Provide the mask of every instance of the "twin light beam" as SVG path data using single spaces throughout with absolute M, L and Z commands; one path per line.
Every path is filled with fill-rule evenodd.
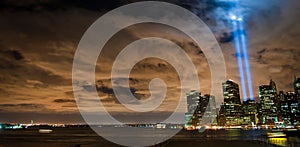
M 244 20 L 242 16 L 238 14 L 234 14 L 232 11 L 231 14 L 229 16 L 233 29 L 234 33 L 233 32 L 234 38 L 234 43 L 236 51 L 236 55 L 238 63 L 240 77 L 242 92 L 243 100 L 246 101 L 247 99 L 247 92 L 246 87 L 248 87 L 248 89 L 250 100 L 254 100 L 253 93 L 251 75 L 250 68 L 249 64 L 248 53 L 247 43 L 245 30 L 244 25 Z M 247 84 L 246 86 L 246 82 L 247 80 Z

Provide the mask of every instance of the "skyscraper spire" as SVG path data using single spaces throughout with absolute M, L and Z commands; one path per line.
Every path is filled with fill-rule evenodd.
M 271 79 L 269 84 L 271 88 L 274 92 L 275 93 L 277 93 L 276 83 Z

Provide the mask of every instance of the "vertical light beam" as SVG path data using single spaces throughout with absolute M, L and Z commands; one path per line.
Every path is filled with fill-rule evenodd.
M 238 28 L 237 20 L 232 20 L 233 30 L 235 30 L 234 33 L 234 43 L 236 51 L 236 56 L 238 61 L 238 65 L 240 76 L 241 85 L 242 89 L 242 93 L 244 101 L 245 101 L 245 98 L 247 101 L 247 96 L 246 89 L 244 73 L 243 66 L 242 57 L 242 53 L 240 47 L 241 47 L 240 42 L 240 34 Z
M 239 69 L 240 78 L 242 91 L 243 100 L 246 101 L 247 99 L 247 93 L 248 92 L 249 92 L 249 96 L 251 100 L 254 100 L 252 85 L 251 73 L 250 70 L 248 52 L 247 43 L 244 25 L 244 22 L 241 9 L 237 8 L 241 5 L 239 0 L 220 0 L 218 1 L 224 2 L 233 3 L 228 13 L 229 13 L 229 19 L 232 24 L 234 32 L 234 42 Z M 246 87 L 248 87 L 248 91 L 247 92 Z M 247 86 L 246 83 L 246 79 L 247 81 Z
M 248 87 L 250 99 L 253 100 L 254 100 L 253 94 L 252 83 L 250 68 L 249 64 L 248 53 L 247 43 L 245 34 L 244 25 L 242 21 L 238 21 L 238 28 L 240 33 L 239 36 L 241 37 L 242 51 L 245 67 L 247 80 Z

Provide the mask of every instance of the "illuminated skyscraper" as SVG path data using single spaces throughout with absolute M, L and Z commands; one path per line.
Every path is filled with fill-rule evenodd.
M 186 94 L 187 96 L 187 113 L 193 113 L 195 112 L 197 107 L 199 103 L 201 93 L 195 90 L 193 90 Z
M 239 89 L 239 85 L 231 80 L 228 80 L 222 83 L 223 89 L 224 102 L 223 107 L 225 114 L 226 118 L 226 125 L 239 125 L 239 121 L 240 117 L 243 113 L 242 114 L 242 109 L 241 105 Z
M 256 100 L 246 100 L 248 101 L 244 101 L 242 105 L 243 113 L 244 118 L 249 118 L 249 120 L 245 121 L 244 122 L 244 123 L 249 125 L 253 123 L 254 124 L 258 123 L 259 122 L 258 117 L 258 106 L 256 102 L 254 101 Z
M 223 89 L 224 102 L 226 114 L 240 114 L 241 112 L 241 105 L 239 89 L 239 85 L 231 80 L 228 80 L 222 83 Z
M 200 119 L 201 117 L 199 113 L 199 109 L 198 107 L 200 99 L 200 92 L 196 91 L 197 90 L 193 90 L 186 94 L 187 96 L 187 113 L 185 113 L 185 128 L 196 129 L 196 126 L 200 126 Z
M 276 96 L 277 94 L 276 95 L 277 89 L 276 91 L 276 86 L 275 82 L 271 80 L 269 85 L 265 85 L 259 86 L 259 99 L 261 104 L 260 113 L 262 124 L 275 124 L 275 122 L 278 122 L 278 112 Z
M 214 96 L 208 95 L 201 96 L 200 92 L 194 90 L 188 93 L 187 94 L 187 112 L 185 115 L 185 127 L 188 128 L 192 128 L 196 129 L 196 127 L 199 127 L 204 124 L 207 125 L 215 125 L 217 124 L 217 120 L 215 98 Z
M 300 111 L 299 102 L 298 102 L 296 94 L 293 92 L 288 92 L 284 95 L 284 99 L 281 99 L 280 104 L 280 112 L 282 120 L 285 124 L 290 125 L 298 125 L 300 122 Z
M 206 94 L 207 95 L 201 96 L 201 99 L 203 101 L 199 101 L 203 103 L 200 104 L 200 109 L 202 109 L 202 113 L 204 116 L 202 118 L 203 123 L 213 125 L 217 125 L 217 113 L 215 100 L 215 96 L 210 95 Z
M 241 104 L 239 90 L 239 86 L 236 82 L 235 84 L 232 80 L 228 80 L 222 83 L 223 89 L 224 103 L 228 103 Z

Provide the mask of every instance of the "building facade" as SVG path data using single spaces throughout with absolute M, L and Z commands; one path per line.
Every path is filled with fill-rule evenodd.
M 273 125 L 278 122 L 279 122 L 279 118 L 278 116 L 279 112 L 277 102 L 277 92 L 276 85 L 274 81 L 270 80 L 270 84 L 268 85 L 263 85 L 259 86 L 259 98 L 261 105 L 259 112 L 260 113 L 261 121 L 262 124 Z
M 283 99 L 280 99 L 280 117 L 284 124 L 287 125 L 299 125 L 300 123 L 300 116 L 299 101 L 296 93 L 294 92 L 288 92 L 284 95 Z
M 242 106 L 244 119 L 243 123 L 246 124 L 257 124 L 259 121 L 258 111 L 259 105 L 254 101 L 256 100 L 249 100 L 251 99 L 248 100 L 243 102 Z
M 201 96 L 204 102 L 200 107 L 202 107 L 202 110 L 205 110 L 201 112 L 203 113 L 202 125 L 203 124 L 217 125 L 217 112 L 216 107 L 215 96 L 210 95 L 206 94 L 207 95 Z
M 240 119 L 242 116 L 242 109 L 239 90 L 239 85 L 231 80 L 228 80 L 222 83 L 223 91 L 224 102 L 223 106 L 225 114 L 226 120 L 226 125 L 240 125 Z
M 199 91 L 193 90 L 186 94 L 187 96 L 187 113 L 185 113 L 185 127 L 192 127 L 192 129 L 195 129 L 195 127 L 200 125 L 200 120 L 199 120 L 201 117 L 199 113 L 198 106 L 200 101 L 200 97 L 201 93 Z
M 215 97 L 207 94 L 203 96 L 201 96 L 201 93 L 197 91 L 194 90 L 187 93 L 187 113 L 185 113 L 185 128 L 188 128 L 195 129 L 203 125 L 216 125 L 217 123 L 217 115 L 216 108 Z

